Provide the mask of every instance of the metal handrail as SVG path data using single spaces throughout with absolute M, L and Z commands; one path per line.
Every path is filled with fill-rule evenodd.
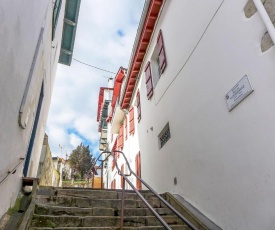
M 114 150 L 112 151 L 103 151 L 99 156 L 92 167 L 94 167 L 97 161 L 101 156 L 104 153 L 108 153 L 107 157 L 103 160 L 102 159 L 102 163 L 108 159 L 110 155 L 112 155 L 114 159 L 119 176 L 120 174 L 123 178 L 122 192 L 121 211 L 121 220 L 120 229 L 122 230 L 123 228 L 124 212 L 125 190 L 125 181 L 129 182 L 128 183 L 134 191 L 144 203 L 148 208 L 161 223 L 165 228 L 165 229 L 172 230 L 172 229 L 156 211 L 135 187 L 127 177 L 133 175 L 150 191 L 159 199 L 175 214 L 189 227 L 193 230 L 198 230 L 194 225 L 183 216 L 174 208 L 163 198 L 152 188 L 132 170 L 128 161 L 125 155 L 122 151 Z M 116 152 L 122 154 L 130 172 L 129 174 L 125 174 L 119 169 L 116 158 L 114 152 Z
M 11 170 L 9 170 L 7 174 L 0 182 L 0 187 L 3 183 L 4 185 L 4 183 L 11 175 L 15 173 L 17 169 L 24 160 L 26 158 L 20 158 L 20 160 L 18 164 Z

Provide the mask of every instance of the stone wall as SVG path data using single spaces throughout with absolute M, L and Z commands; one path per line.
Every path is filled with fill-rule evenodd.
M 45 143 L 45 139 L 44 137 L 43 150 L 45 151 L 44 155 L 44 159 L 42 159 L 41 172 L 39 185 L 48 186 L 58 186 L 60 179 L 60 173 L 55 169 L 54 164 L 51 153 L 49 145 L 47 141 Z

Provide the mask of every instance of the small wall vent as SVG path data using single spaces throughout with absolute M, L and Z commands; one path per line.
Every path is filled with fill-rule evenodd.
M 159 140 L 159 147 L 162 148 L 171 137 L 170 128 L 169 129 L 169 124 L 168 122 L 158 136 Z

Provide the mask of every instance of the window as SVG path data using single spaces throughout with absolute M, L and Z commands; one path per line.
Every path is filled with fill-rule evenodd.
M 167 142 L 171 137 L 170 128 L 169 129 L 169 124 L 168 122 L 160 133 L 158 137 L 159 137 L 159 145 L 161 149 Z
M 157 39 L 158 55 L 158 60 L 157 58 L 158 63 L 161 73 L 163 73 L 166 67 L 167 63 L 165 52 L 163 38 L 161 29 L 160 31 Z
M 141 166 L 140 151 L 136 156 L 135 160 L 136 170 L 136 175 L 141 178 Z M 136 188 L 139 190 L 141 190 L 141 181 L 137 179 L 136 180 Z
M 124 120 L 125 134 L 125 140 L 129 139 L 128 138 L 128 122 L 127 117 L 126 115 Z
M 53 12 L 52 21 L 52 40 L 53 40 L 55 36 L 55 32 L 57 25 L 59 15 L 62 3 L 62 0 L 56 0 L 54 4 Z
M 145 68 L 145 77 L 146 81 L 147 95 L 148 100 L 152 97 L 153 93 L 153 89 L 152 78 L 151 67 L 150 62 L 149 60 Z
M 161 75 L 164 71 L 166 67 L 167 63 L 164 46 L 162 32 L 160 29 L 160 31 L 157 38 L 157 42 L 153 51 L 150 61 L 146 66 L 145 69 L 146 82 L 147 92 L 147 96 L 149 100 L 148 94 L 150 96 L 154 95 L 153 94 L 153 88 L 155 88 L 158 83 L 158 82 L 161 77 Z M 150 77 L 151 81 L 148 81 Z
M 140 98 L 140 94 L 138 90 L 136 97 L 137 106 L 138 116 L 138 123 L 141 119 L 141 111 Z
M 129 132 L 130 134 L 134 134 L 135 130 L 134 119 L 134 107 L 131 107 L 129 111 L 129 115 L 130 119 L 129 117 L 130 127 Z

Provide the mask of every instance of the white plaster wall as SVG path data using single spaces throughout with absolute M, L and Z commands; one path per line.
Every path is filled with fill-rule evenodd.
M 31 133 L 38 101 L 43 75 L 44 77 L 44 98 L 42 106 L 34 145 L 32 155 L 29 166 L 28 176 L 36 176 L 43 140 L 47 117 L 51 96 L 56 68 L 59 55 L 59 49 L 55 50 L 56 45 L 61 40 L 65 3 L 64 1 L 59 17 L 58 25 L 55 40 L 51 42 L 52 11 L 53 5 L 52 1 L 37 1 L 33 0 L 29 1 L 4 0 L 0 2 L 0 41 L 1 45 L 0 62 L 0 119 L 2 131 L 0 135 L 0 179 L 6 175 L 7 171 L 12 169 L 19 161 L 19 157 L 25 157 L 26 155 Z M 33 58 L 41 27 L 45 28 L 43 37 L 35 67 L 29 93 L 30 99 L 30 117 L 26 129 L 20 128 L 18 124 L 18 116 L 21 103 Z M 22 170 L 24 163 L 17 170 L 0 188 L 0 192 L 1 196 L 6 198 L 1 200 L 0 205 L 0 217 L 4 214 L 9 207 L 13 205 L 22 183 Z
M 180 194 L 223 229 L 254 230 L 262 229 L 269 230 L 274 229 L 275 201 L 274 197 L 275 185 L 275 157 L 274 153 L 275 145 L 274 139 L 275 133 L 275 64 L 275 47 L 261 54 L 261 38 L 266 30 L 258 13 L 249 19 L 244 16 L 243 8 L 247 1 L 174 1 L 167 0 L 161 14 L 143 64 L 143 68 L 152 55 L 159 29 L 162 28 L 167 60 L 167 67 L 156 88 L 152 99 L 148 101 L 146 95 L 146 90 L 143 73 L 140 86 L 142 118 L 138 128 L 140 143 L 142 170 L 142 177 L 159 192 L 167 191 Z M 249 76 L 255 91 L 232 111 L 228 112 L 224 95 L 246 74 Z M 160 150 L 158 144 L 158 135 L 168 121 L 171 133 L 171 139 Z M 177 177 L 177 186 L 172 182 Z M 214 15 L 221 3 L 219 11 Z M 152 132 L 149 127 L 154 127 Z

